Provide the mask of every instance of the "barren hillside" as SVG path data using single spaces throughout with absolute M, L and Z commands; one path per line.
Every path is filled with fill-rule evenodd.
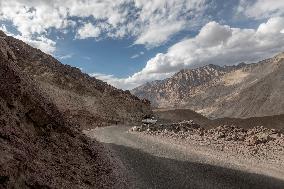
M 83 136 L 76 126 L 67 120 L 48 97 L 45 92 L 41 90 L 35 85 L 35 81 L 22 72 L 18 66 L 17 57 L 10 48 L 5 39 L 1 37 L 0 42 L 0 149 L 1 153 L 0 158 L 0 188 L 19 188 L 23 189 L 28 188 L 114 188 L 127 187 L 121 178 L 114 159 L 111 159 L 102 146 L 102 145 Z
M 125 91 L 117 89 L 100 80 L 83 73 L 78 69 L 70 66 L 61 64 L 60 62 L 51 56 L 44 53 L 39 50 L 34 48 L 15 38 L 6 36 L 2 31 L 1 33 L 1 38 L 5 38 L 5 40 L 10 49 L 14 52 L 17 63 L 21 70 L 33 78 L 40 86 L 52 99 L 56 104 L 61 112 L 72 121 L 81 125 L 81 127 L 86 128 L 94 127 L 102 125 L 107 125 L 119 123 L 131 123 L 141 119 L 143 115 L 151 113 L 150 104 L 147 100 L 140 100 L 135 96 L 131 95 L 129 91 Z

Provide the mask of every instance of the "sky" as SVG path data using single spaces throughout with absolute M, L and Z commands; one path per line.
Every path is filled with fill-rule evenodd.
M 83 72 L 122 89 L 132 89 L 147 82 L 163 79 L 169 77 L 181 69 L 188 68 L 193 68 L 208 64 L 225 65 L 231 65 L 243 62 L 253 62 L 270 57 L 284 50 L 284 0 L 278 0 L 64 0 L 0 0 L 0 27 L 6 34 L 22 40 L 30 45 L 56 57 L 60 62 L 79 68 Z

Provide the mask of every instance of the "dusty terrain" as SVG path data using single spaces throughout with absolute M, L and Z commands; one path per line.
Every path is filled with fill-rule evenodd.
M 283 167 L 282 159 L 284 158 L 284 133 L 280 130 L 264 128 L 265 127 L 260 126 L 247 129 L 231 125 L 224 125 L 209 129 L 204 128 L 190 120 L 191 121 L 184 121 L 175 123 L 163 124 L 158 125 L 156 124 L 136 126 L 132 127 L 131 131 L 136 132 L 141 132 L 145 134 L 161 137 L 164 137 L 166 141 L 166 139 L 175 139 L 180 140 L 184 142 L 188 142 L 200 146 L 207 146 L 224 152 L 230 154 L 237 154 L 249 158 L 253 156 L 262 160 L 264 159 L 277 163 Z
M 248 64 L 243 63 L 236 66 L 223 66 L 209 65 L 194 69 L 182 70 L 171 77 L 161 81 L 157 81 L 143 85 L 132 90 L 131 92 L 141 98 L 145 98 L 151 101 L 154 106 L 159 108 L 190 109 L 208 117 L 215 118 L 229 117 L 242 118 L 270 116 L 284 114 L 284 103 L 283 99 L 284 93 L 284 53 L 280 53 L 274 57 L 256 63 Z
M 48 96 L 47 93 L 37 86 L 35 81 L 26 74 L 21 71 L 17 64 L 17 58 L 3 37 L 0 40 L 0 153 L 0 188 L 22 189 L 29 188 L 117 188 L 127 188 L 127 184 L 124 179 L 115 158 L 110 156 L 101 144 L 96 141 L 92 141 L 83 135 L 79 129 L 79 126 L 73 123 L 59 111 L 57 107 Z
M 252 156 L 249 158 L 239 155 L 223 151 L 203 145 L 199 145 L 192 143 L 180 141 L 175 138 L 166 138 L 150 135 L 146 135 L 140 132 L 127 132 L 131 127 L 116 126 L 111 127 L 99 128 L 93 130 L 83 131 L 86 135 L 96 139 L 104 143 L 104 145 L 112 150 L 115 156 L 119 157 L 122 163 L 128 171 L 131 188 L 225 188 L 263 188 L 280 189 L 284 187 L 284 181 L 283 162 L 274 162 L 268 163 L 270 160 L 260 160 Z
M 252 128 L 258 126 L 262 126 L 266 128 L 284 130 L 284 114 L 280 115 L 268 116 L 258 117 L 242 118 L 244 119 L 238 118 L 226 118 L 210 119 L 189 109 L 155 109 L 154 111 L 154 115 L 158 120 L 158 124 L 162 124 L 175 122 L 179 122 L 185 120 L 194 120 L 194 122 L 198 124 L 204 128 L 213 128 L 217 127 L 221 125 L 233 125 L 247 129 Z
M 153 111 L 158 121 L 156 124 L 144 124 L 132 127 L 128 132 L 143 138 L 143 140 L 158 141 L 168 146 L 175 146 L 175 148 L 181 149 L 187 153 L 195 153 L 199 154 L 197 158 L 203 157 L 211 162 L 216 160 L 221 162 L 220 166 L 234 169 L 241 170 L 247 173 L 255 173 L 270 176 L 284 181 L 284 134 L 283 130 L 284 126 L 283 115 L 258 117 L 244 119 L 230 118 L 224 118 L 213 120 L 207 118 L 191 110 L 185 109 L 177 109 L 175 110 L 163 109 Z M 260 187 L 262 188 L 279 188 L 272 184 L 270 185 Z M 251 188 L 248 183 L 240 188 Z M 263 125 L 269 126 L 264 127 Z
M 64 65 L 51 56 L 46 54 L 41 51 L 30 46 L 23 42 L 12 37 L 7 36 L 0 31 L 0 34 L 14 54 L 17 61 L 16 63 L 20 68 L 24 72 L 36 81 L 37 83 L 53 101 L 62 113 L 71 120 L 83 128 L 92 128 L 100 126 L 118 123 L 122 123 L 127 124 L 134 123 L 141 119 L 143 115 L 151 113 L 150 105 L 149 101 L 139 99 L 128 91 L 120 90 L 102 81 L 83 73 L 79 69 L 68 65 Z

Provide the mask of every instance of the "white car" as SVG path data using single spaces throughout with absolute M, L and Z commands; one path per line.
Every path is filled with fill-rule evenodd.
M 147 124 L 154 124 L 158 121 L 156 119 L 150 118 L 146 118 L 148 119 L 144 119 L 143 118 L 142 123 Z

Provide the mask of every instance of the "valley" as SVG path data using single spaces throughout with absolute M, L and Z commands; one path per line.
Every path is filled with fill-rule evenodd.
M 284 189 L 284 0 L 114 0 L 0 0 L 0 189 Z
M 118 89 L 102 81 L 80 71 L 80 69 L 63 64 L 51 56 L 19 40 L 0 32 L 0 147 L 1 151 L 0 162 L 0 188 L 144 188 L 284 188 L 283 163 L 284 153 L 284 109 L 283 92 L 284 54 L 282 53 L 257 63 L 226 66 L 208 65 L 194 69 L 184 69 L 165 80 L 151 82 L 130 91 Z M 151 123 L 144 122 L 145 118 L 152 120 Z

